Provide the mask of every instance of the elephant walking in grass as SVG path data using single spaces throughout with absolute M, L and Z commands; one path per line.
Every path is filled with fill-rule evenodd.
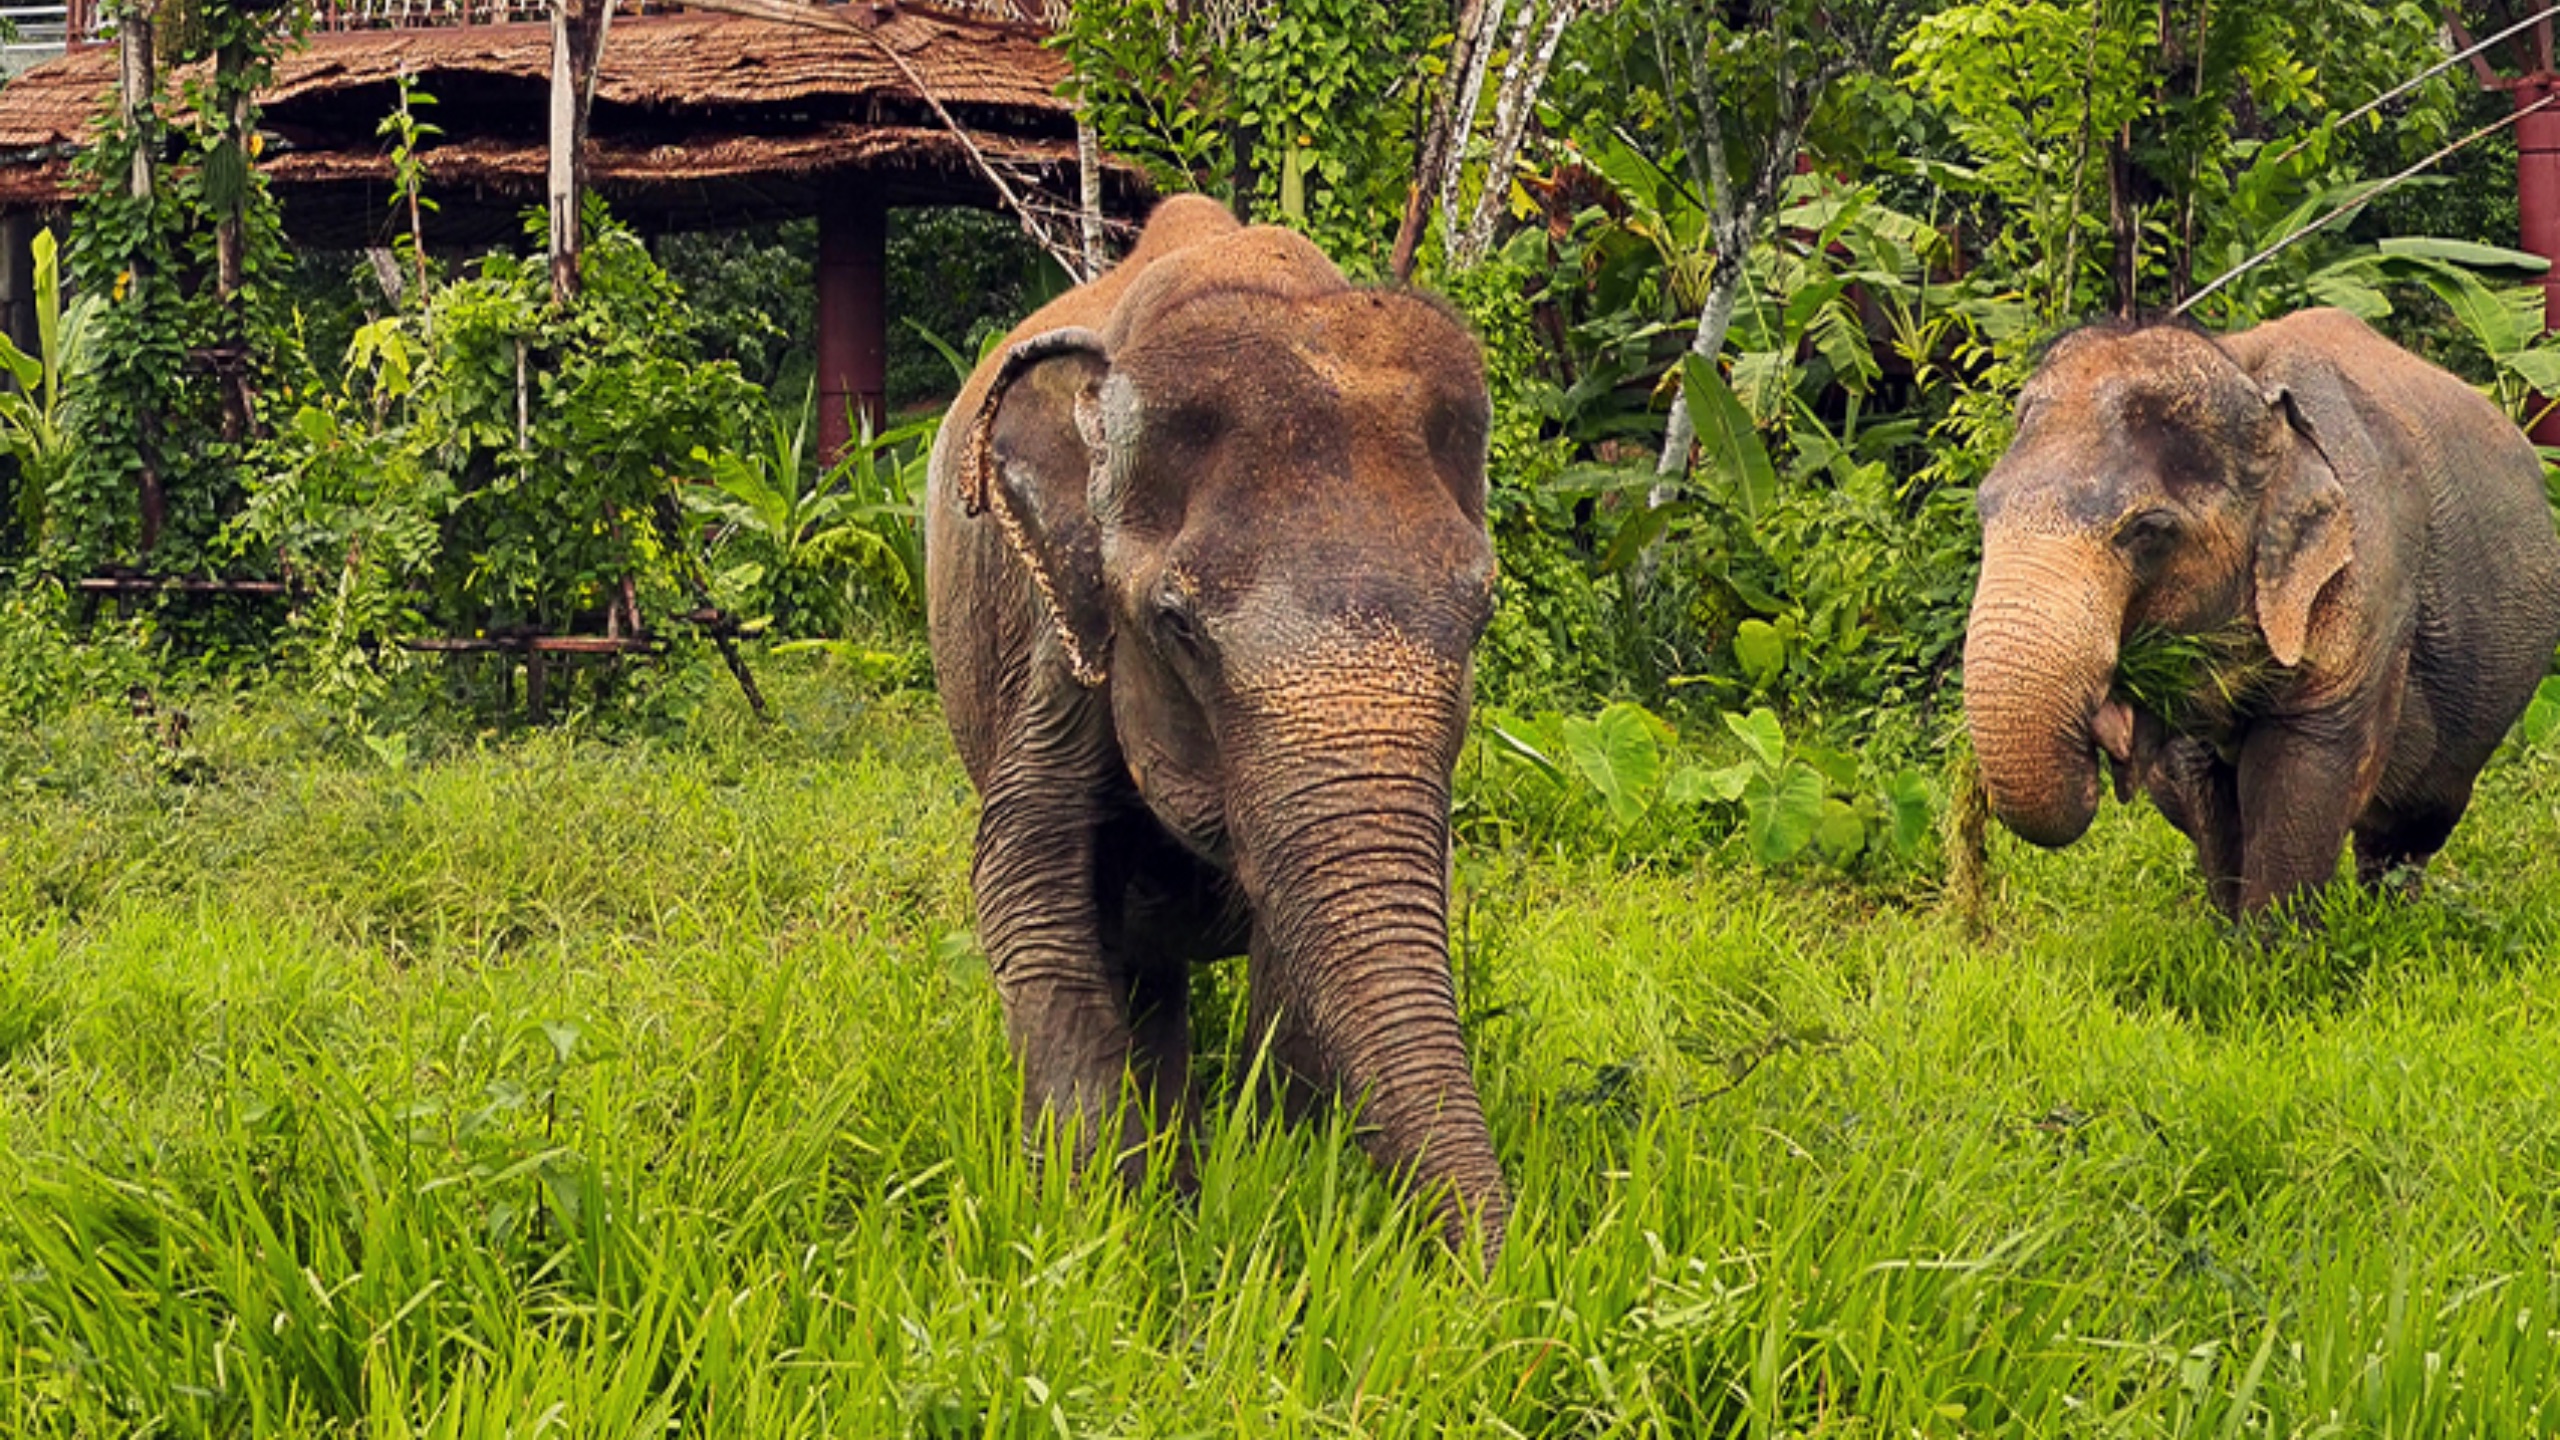
M 2350 835 L 2363 882 L 2419 873 L 2465 812 L 2477 776 L 2550 667 L 2560 636 L 2560 550 L 2535 450 L 2499 410 L 2460 379 L 2398 348 L 2343 311 L 2311 310 L 2220 339 L 2177 327 L 2080 330 L 2055 345 L 2020 396 L 2017 438 L 1979 490 L 1985 556 L 1966 641 L 1966 713 L 1992 810 L 2026 840 L 2059 848 L 2084 832 L 2099 802 L 2099 752 L 2113 761 L 2120 798 L 2139 787 L 2195 846 L 2215 905 L 2230 915 L 2254 913 L 2329 881 Z M 2186 656 L 2182 681 L 2134 686 L 2135 650 Z
M 1490 1258 L 1499 1249 L 1508 1203 L 1464 1050 L 1447 950 L 1450 782 L 1469 712 L 1471 649 L 1490 616 L 1494 561 L 1485 522 L 1488 397 L 1477 345 L 1441 306 L 1406 292 L 1355 289 L 1307 240 L 1283 229 L 1242 227 L 1217 203 L 1184 196 L 1163 203 L 1121 265 L 1042 308 L 979 367 L 950 409 L 931 467 L 926 523 L 931 642 L 949 729 L 982 803 L 972 874 L 979 926 L 1025 1081 L 1025 1132 L 1069 1128 L 1079 1166 L 1102 1158 L 1139 1179 L 1151 1130 L 1184 1129 L 1193 1115 L 1187 970 L 1195 961 L 1247 953 L 1250 1029 L 1295 1095 L 1336 1094 L 1358 1106 L 1368 1151 L 1431 1198 L 1451 1245 Z M 1188 1149 L 1176 1139 L 1175 1183 L 1190 1183 Z

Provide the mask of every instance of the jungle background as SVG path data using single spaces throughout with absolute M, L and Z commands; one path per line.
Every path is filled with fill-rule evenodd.
M 1356 278 L 1445 294 L 1483 340 L 1495 399 L 1492 521 L 1504 575 L 1459 784 L 1456 964 L 1476 1063 L 1521 1211 L 1501 1267 L 1478 1278 L 1435 1251 L 1347 1137 L 1257 1117 L 1232 966 L 1200 976 L 1212 1109 L 1199 1199 L 1070 1186 L 1017 1152 L 1012 1072 L 964 901 L 971 800 L 940 732 L 923 644 L 918 496 L 938 411 L 982 349 L 1068 279 L 1004 214 L 898 212 L 891 227 L 892 417 L 826 464 L 812 415 L 814 231 L 640 236 L 592 204 L 582 298 L 553 302 L 540 244 L 467 254 L 437 244 L 433 186 L 406 165 L 397 294 L 364 257 L 294 251 L 210 103 L 107 125 L 81 164 L 110 177 L 146 144 L 178 158 L 148 203 L 101 187 L 39 259 L 46 332 L 0 406 L 0 1417 L 22 1434 L 2538 1434 L 2560 1383 L 2560 1208 L 2555 1208 L 2560 691 L 2538 699 L 2422 897 L 2330 896 L 2317 932 L 2231 933 L 2207 917 L 2182 844 L 2148 811 L 2116 808 L 2070 853 L 1986 840 L 1962 782 L 1960 645 L 1979 541 L 1972 503 L 2040 346 L 2073 323 L 2171 311 L 2229 329 L 2308 304 L 2344 305 L 2534 420 L 2560 374 L 2516 224 L 2511 104 L 2456 65 L 2440 8 L 2381 0 L 1208 0 L 1083 0 L 1056 34 L 1104 148 L 1258 221 L 1302 228 Z M 509 659 L 416 653 L 404 641 L 586 624 L 627 587 L 642 612 L 726 614 L 765 698 L 752 713 L 707 633 L 669 624 L 661 656 L 563 673 L 536 707 Z M 284 599 L 94 602 L 73 582 L 134 560 L 141 465 L 166 485 L 155 567 L 282 580 Z M 183 44 L 290 45 L 271 8 L 195 0 Z M 250 426 L 187 354 L 236 343 L 261 404 Z M 248 283 L 230 297 L 202 282 L 222 218 L 247 226 Z M 396 156 L 434 145 L 434 96 L 413 92 L 383 126 Z M 542 356 L 540 404 L 517 409 L 526 350 Z M 2465 7 L 2480 34 L 2526 11 Z

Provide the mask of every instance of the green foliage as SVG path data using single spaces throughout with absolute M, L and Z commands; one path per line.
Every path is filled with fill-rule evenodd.
M 1445 291 L 1482 341 L 1493 414 L 1488 463 L 1488 519 L 1500 564 L 1495 616 L 1477 652 L 1478 693 L 1501 704 L 1527 708 L 1569 704 L 1613 688 L 1619 644 L 1609 611 L 1616 579 L 1594 574 L 1584 550 L 1577 495 L 1560 485 L 1571 442 L 1547 435 L 1532 298 L 1537 253 L 1533 235 L 1468 272 L 1446 278 Z
M 6 511 L 16 520 L 13 538 L 23 541 L 43 533 L 48 496 L 68 473 L 79 439 L 69 426 L 69 391 L 76 387 L 88 363 L 88 333 L 98 302 L 94 296 L 82 295 L 65 308 L 58 247 L 50 228 L 38 232 L 30 248 L 39 352 L 29 357 L 6 335 L 0 335 L 0 362 L 17 388 L 0 395 L 0 450 L 14 462 Z
M 340 377 L 301 393 L 294 419 L 260 448 L 261 467 L 230 543 L 243 554 L 273 553 L 315 596 L 296 618 L 321 673 L 362 694 L 390 643 L 423 630 L 466 635 L 511 630 L 560 633 L 593 623 L 631 584 L 645 616 L 691 604 L 681 569 L 691 558 L 670 550 L 662 521 L 697 447 L 725 453 L 761 398 L 728 364 L 694 361 L 681 351 L 690 320 L 679 294 L 635 237 L 595 207 L 588 213 L 581 300 L 566 312 L 553 305 L 543 261 L 500 254 L 482 259 L 478 273 L 438 288 L 418 306 L 359 330 Z
M 773 665 L 774 725 L 720 703 L 684 734 L 612 747 L 574 733 L 337 745 L 293 693 L 189 700 L 208 780 L 177 782 L 120 702 L 0 736 L 0 1352 L 0 1429 L 14 1435 L 496 1434 L 548 1413 L 572 1433 L 734 1436 L 1376 1433 L 1381 1435 L 2200 1434 L 2543 1435 L 2560 1385 L 2560 1216 L 2540 1197 L 2560 1140 L 2560 979 L 2551 756 L 2500 762 L 2426 895 L 2379 905 L 2339 895 L 2319 941 L 2234 942 L 2204 913 L 2177 837 L 2153 815 L 2112 809 L 2072 853 L 2000 844 L 1996 942 L 1976 945 L 1930 907 L 1721 865 L 1644 867 L 1462 844 L 1452 936 L 1479 989 L 1473 1065 L 1517 1205 L 1505 1259 L 1486 1277 L 1451 1262 L 1343 1120 L 1279 1126 L 1233 1081 L 1204 1091 L 1198 1192 L 1077 1184 L 1023 1152 L 1002 1007 L 966 928 L 970 794 L 929 703 Z M 1200 1052 L 1232 1077 L 1252 1065 L 1232 962 L 1202 984 Z
M 1411 0 L 1277 0 L 1235 12 L 1187 11 L 1164 0 L 1101 0 L 1076 7 L 1058 36 L 1078 76 L 1072 84 L 1106 149 L 1145 164 L 1161 189 L 1219 193 L 1250 219 L 1302 229 L 1354 275 L 1382 271 L 1402 211 L 1414 143 L 1413 118 L 1428 75 L 1410 62 L 1447 23 L 1436 7 Z
M 63 715 L 84 702 L 119 701 L 131 690 L 148 687 L 160 678 L 167 659 L 148 616 L 83 627 L 76 627 L 68 594 L 60 581 L 33 575 L 0 590 L 0 716 L 22 724 L 57 723 Z
M 2560 733 L 2560 675 L 2542 680 L 2519 722 L 2513 738 L 2525 746 L 2538 749 L 2549 745 Z
M 419 111 L 436 105 L 435 97 L 419 87 L 415 77 L 404 68 L 396 79 L 397 106 L 378 123 L 377 134 L 393 141 L 389 155 L 393 178 L 393 208 L 405 225 L 393 243 L 394 254 L 415 273 L 414 299 L 423 304 L 430 287 L 429 261 L 424 234 L 424 218 L 438 209 L 437 201 L 425 194 L 426 177 L 423 150 L 443 135 L 442 128 L 421 118 Z
M 1548 712 L 1524 716 L 1493 710 L 1483 722 L 1474 780 L 1460 807 L 1460 826 L 1479 840 L 1521 840 L 1543 850 L 1577 849 L 1629 858 L 1732 836 L 1756 865 L 1775 868 L 1810 853 L 1846 869 L 1861 860 L 1908 865 L 1921 859 L 1932 831 L 1935 808 L 1928 782 L 1915 769 L 1883 769 L 1879 758 L 1791 742 L 1777 716 L 1765 707 L 1721 717 L 1741 756 L 1721 766 L 1694 759 L 1671 724 L 1635 703 L 1617 701 L 1589 718 Z M 1597 802 L 1597 833 L 1577 839 L 1583 802 Z M 1499 764 L 1507 778 L 1498 782 L 1485 775 L 1486 763 Z
M 226 367 L 239 369 L 252 392 L 269 379 L 289 345 L 289 303 L 276 281 L 290 265 L 275 204 L 247 149 L 257 144 L 257 95 L 301 22 L 290 12 L 284 25 L 268 6 L 209 2 L 195 5 L 164 59 L 213 61 L 185 78 L 174 112 L 158 97 L 138 106 L 130 124 L 111 107 L 73 166 L 83 197 L 72 225 L 66 260 L 72 290 L 101 300 L 93 325 L 91 371 L 69 394 L 65 421 L 80 440 L 50 485 L 41 550 L 48 567 L 79 574 L 140 559 L 142 476 L 153 473 L 164 498 L 163 523 L 150 564 L 164 573 L 213 569 L 218 532 L 239 506 L 249 433 L 236 419 L 226 420 Z M 244 235 L 240 292 L 227 304 L 217 292 L 217 227 L 228 220 Z M 148 197 L 131 196 L 128 183 L 137 153 L 152 157 L 156 177 Z
M 865 613 L 913 626 L 922 623 L 924 600 L 921 505 L 938 416 L 874 435 L 866 419 L 853 446 L 835 464 L 820 469 L 810 452 L 814 394 L 793 421 L 769 415 L 758 443 L 718 455 L 696 446 L 692 459 L 706 471 L 710 484 L 686 488 L 685 504 L 718 524 L 709 546 L 714 596 L 752 629 L 799 637 L 839 635 Z

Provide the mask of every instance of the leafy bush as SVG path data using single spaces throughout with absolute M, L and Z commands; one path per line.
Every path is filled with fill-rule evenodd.
M 748 626 L 786 636 L 837 636 L 863 612 L 911 625 L 922 622 L 924 602 L 921 508 L 927 466 L 940 419 L 934 416 L 875 435 L 866 420 L 854 445 L 833 465 L 819 471 L 810 458 L 813 405 L 805 401 L 796 420 L 767 416 L 760 442 L 717 454 L 696 446 L 692 458 L 707 472 L 709 484 L 686 487 L 686 506 L 716 522 L 709 547 L 715 595 L 724 608 L 749 617 Z
M 15 522 L 14 531 L 4 531 L 13 550 L 30 545 L 42 534 L 49 495 L 63 481 L 76 454 L 78 438 L 69 424 L 71 401 L 89 356 L 87 339 L 98 300 L 86 294 L 65 305 L 58 248 L 52 230 L 38 232 L 31 245 L 38 351 L 30 357 L 5 335 L 0 335 L 0 362 L 18 388 L 0 395 L 0 450 L 15 464 L 5 511 Z
M 119 698 L 133 688 L 150 686 L 159 680 L 164 656 L 148 615 L 93 625 L 85 637 L 75 634 L 71 603 L 63 584 L 50 578 L 32 577 L 0 590 L 0 715 L 23 722 L 57 716 L 79 701 Z
M 1617 702 L 1588 717 L 1549 712 L 1523 716 L 1495 710 L 1485 717 L 1459 822 L 1480 839 L 1523 840 L 1540 848 L 1574 848 L 1577 834 L 1598 839 L 1608 852 L 1624 856 L 1738 839 L 1754 864 L 1779 867 L 1810 853 L 1838 867 L 1910 863 L 1920 857 L 1933 834 L 1933 802 L 1928 780 L 1913 768 L 1882 769 L 1878 760 L 1790 740 L 1776 714 L 1765 707 L 1720 718 L 1741 752 L 1731 763 L 1712 765 L 1694 755 L 1670 723 L 1633 702 Z M 1487 774 L 1489 762 L 1508 773 L 1498 781 Z
M 376 647 L 425 629 L 457 634 L 592 628 L 629 585 L 644 614 L 664 614 L 690 599 L 681 568 L 690 562 L 663 533 L 676 482 L 696 448 L 726 452 L 762 399 L 730 363 L 693 360 L 680 338 L 692 330 L 682 298 L 640 242 L 596 207 L 589 209 L 582 298 L 566 311 L 553 305 L 543 261 L 500 254 L 483 259 L 478 274 L 440 287 L 413 308 L 359 330 L 338 379 L 306 388 L 290 421 L 260 448 L 247 506 L 227 538 L 239 554 L 270 553 L 316 597 L 295 619 L 325 680 L 365 691 Z

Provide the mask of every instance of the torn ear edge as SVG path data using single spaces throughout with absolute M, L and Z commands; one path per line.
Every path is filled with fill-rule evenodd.
M 1106 680 L 1110 624 L 1100 597 L 1099 554 L 1091 518 L 1082 505 L 1087 473 L 1044 487 L 1057 490 L 1056 506 L 1033 500 L 1029 514 L 1000 471 L 993 437 L 1006 401 L 1016 382 L 1047 360 L 1070 354 L 1084 354 L 1108 366 L 1108 348 L 1099 333 L 1084 327 L 1064 327 L 1021 340 L 1006 352 L 970 421 L 961 458 L 958 490 L 965 515 L 992 514 L 1009 548 L 1024 567 L 1051 616 L 1054 633 L 1074 680 L 1090 689 Z M 1096 437 L 1086 424 L 1087 403 L 1080 399 L 1075 409 L 1080 451 L 1098 464 Z M 1072 507 L 1074 514 L 1043 513 Z M 1038 477 L 1023 477 L 1032 485 L 1042 484 Z
M 1101 334 L 1086 327 L 1063 327 L 1021 340 L 1006 352 L 970 422 L 961 464 L 960 489 L 965 513 L 973 518 L 990 510 L 998 489 L 992 445 L 993 428 L 1004 402 L 1013 385 L 1035 365 L 1069 351 L 1088 353 L 1108 364 L 1108 348 Z
M 2268 480 L 2255 536 L 2254 591 L 2258 621 L 2275 662 L 2288 669 L 2301 663 L 2308 643 L 2311 610 L 2318 597 L 2354 557 L 2354 526 L 2343 485 L 2315 430 L 2288 389 L 2278 384 L 2265 392 L 2269 407 L 2282 415 L 2293 443 Z

